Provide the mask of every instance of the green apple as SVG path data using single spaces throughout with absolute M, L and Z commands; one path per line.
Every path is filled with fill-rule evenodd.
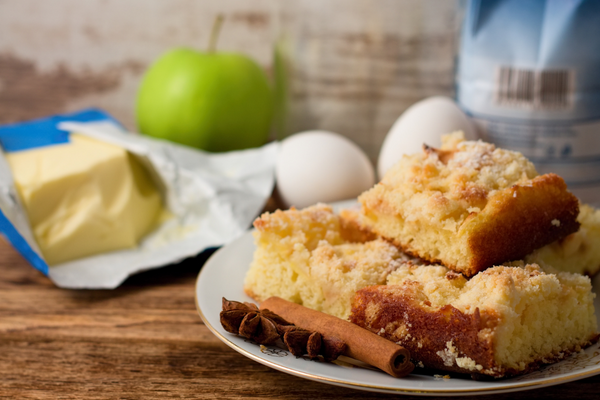
M 246 56 L 234 53 L 202 52 L 186 48 L 179 48 L 170 51 L 162 56 L 148 69 L 143 78 L 137 95 L 136 112 L 138 127 L 141 133 L 191 146 L 213 152 L 227 151 L 260 146 L 266 142 L 270 129 L 274 106 L 273 96 L 267 77 L 261 68 L 252 60 Z

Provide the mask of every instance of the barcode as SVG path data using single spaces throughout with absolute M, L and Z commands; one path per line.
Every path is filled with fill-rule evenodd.
M 538 70 L 518 69 L 504 66 L 499 68 L 497 72 L 496 89 L 495 97 L 497 104 L 501 105 L 542 109 L 562 109 L 569 108 L 572 103 L 574 83 L 574 72 L 571 70 Z

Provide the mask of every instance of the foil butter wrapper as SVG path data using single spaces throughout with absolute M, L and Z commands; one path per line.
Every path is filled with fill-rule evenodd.
M 40 120 L 47 126 L 55 126 L 56 136 L 63 134 L 67 143 L 69 133 L 76 133 L 121 147 L 133 155 L 149 172 L 162 194 L 164 206 L 169 215 L 134 248 L 103 253 L 50 266 L 44 259 L 30 226 L 27 213 L 20 200 L 9 165 L 5 157 L 6 145 L 11 139 L 11 135 L 1 137 L 3 151 L 0 157 L 0 232 L 30 264 L 48 276 L 57 286 L 65 288 L 110 289 L 117 287 L 129 276 L 142 271 L 165 266 L 196 255 L 207 249 L 224 245 L 246 232 L 271 195 L 275 181 L 275 166 L 278 149 L 278 143 L 271 143 L 259 148 L 223 153 L 211 153 L 125 131 L 123 127 L 109 116 L 97 110 L 89 110 L 79 113 Z M 54 137 L 48 145 L 62 142 Z

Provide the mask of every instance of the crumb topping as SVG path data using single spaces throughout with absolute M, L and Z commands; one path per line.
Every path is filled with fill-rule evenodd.
M 358 199 L 363 203 L 369 203 L 370 208 L 391 208 L 391 213 L 400 215 L 406 220 L 429 220 L 439 223 L 446 229 L 456 231 L 470 214 L 480 212 L 497 191 L 519 184 L 525 184 L 538 175 L 533 165 L 521 153 L 497 148 L 492 144 L 479 141 L 465 141 L 463 132 L 456 132 L 444 137 L 441 149 L 425 148 L 423 153 L 403 157 L 395 166 L 391 168 L 379 184 Z M 385 197 L 393 200 L 385 204 L 372 204 L 370 199 L 379 199 Z

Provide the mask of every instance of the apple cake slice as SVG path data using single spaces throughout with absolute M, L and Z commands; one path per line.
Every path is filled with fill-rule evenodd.
M 534 250 L 564 237 L 579 229 L 577 218 L 579 211 L 578 199 L 568 191 L 564 180 L 555 174 L 538 175 L 533 165 L 520 153 L 497 148 L 492 144 L 476 141 L 465 141 L 461 131 L 444 137 L 442 148 L 438 150 L 425 146 L 423 153 L 403 157 L 385 176 L 382 181 L 359 197 L 363 213 L 375 233 L 391 241 L 408 253 L 433 263 L 440 263 L 467 276 L 472 276 L 488 267 L 523 258 Z
M 546 274 L 538 265 L 498 266 L 487 269 L 468 280 L 462 275 L 441 266 L 417 266 L 406 263 L 390 274 L 385 285 L 367 287 L 358 291 L 353 301 L 350 321 L 401 345 L 408 349 L 416 364 L 424 367 L 499 378 L 528 372 L 544 364 L 554 362 L 597 341 L 598 335 L 590 279 L 582 275 L 563 272 Z
M 302 210 L 292 209 L 284 211 L 278 210 L 273 213 L 265 213 L 254 222 L 256 250 L 244 283 L 244 290 L 251 297 L 260 302 L 272 296 L 277 296 L 296 303 L 346 319 L 350 313 L 351 301 L 356 290 L 371 285 L 384 284 L 388 274 L 409 258 L 394 246 L 382 239 L 373 239 L 372 235 L 366 233 L 334 213 L 330 206 L 319 204 Z

